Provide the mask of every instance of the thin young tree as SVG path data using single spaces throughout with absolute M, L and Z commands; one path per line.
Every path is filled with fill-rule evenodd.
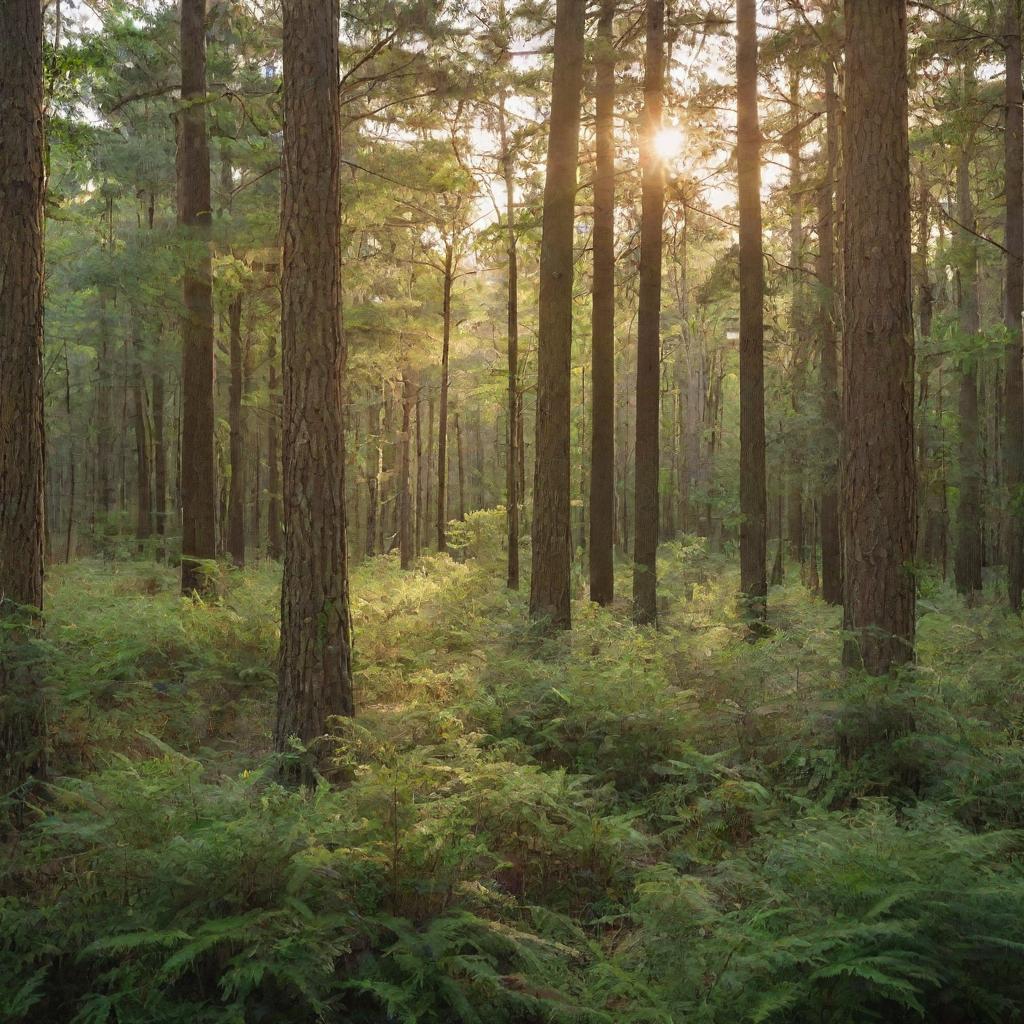
M 739 226 L 740 333 L 740 589 L 746 612 L 755 621 L 766 617 L 767 591 L 766 564 L 767 532 L 767 503 L 766 488 L 763 337 L 764 333 L 764 277 L 760 188 L 761 167 L 757 85 L 758 49 L 755 0 L 737 0 L 737 145 Z
M 858 0 L 845 10 L 846 97 L 843 166 L 845 192 L 843 369 L 843 494 L 841 518 L 844 555 L 844 662 L 878 676 L 912 659 L 915 627 L 915 584 L 911 567 L 915 549 L 916 515 L 913 415 L 913 346 L 907 68 L 906 0 Z
M 633 619 L 639 624 L 651 624 L 657 621 L 656 569 L 659 521 L 660 326 L 664 195 L 664 167 L 656 144 L 661 127 L 664 78 L 664 0 L 647 0 L 644 99 L 640 152 L 642 180 L 640 258 L 639 263 L 634 487 L 635 515 L 633 594 Z
M 181 585 L 182 594 L 205 593 L 212 582 L 205 564 L 216 556 L 217 502 L 217 472 L 214 444 L 215 420 L 215 375 L 211 259 L 208 237 L 211 220 L 210 158 L 206 124 L 206 0 L 180 0 L 181 107 L 178 114 L 177 185 L 178 219 L 187 236 L 188 248 L 183 279 L 181 461 L 181 498 L 182 532 Z
M 308 745 L 325 733 L 329 716 L 354 714 L 351 657 L 351 629 L 347 570 L 342 395 L 344 344 L 340 315 L 340 209 L 339 0 L 292 0 L 283 7 L 284 131 L 281 234 L 283 241 L 282 306 L 284 559 L 281 602 L 281 638 L 275 748 L 286 752 L 292 737 Z
M 614 569 L 613 558 L 615 502 L 615 450 L 614 446 L 615 392 L 614 344 L 615 326 L 615 260 L 614 243 L 615 164 L 614 112 L 615 102 L 615 56 L 613 32 L 615 0 L 601 0 L 595 67 L 596 145 L 593 187 L 592 355 L 591 360 L 592 411 L 591 420 L 589 575 L 591 600 L 602 605 L 610 604 L 614 596 Z
M 1021 0 L 1006 0 L 1004 25 L 1005 69 L 1005 250 L 1004 322 L 1010 339 L 1005 351 L 1005 387 L 1004 398 L 1005 420 L 1004 446 L 1005 478 L 1010 500 L 1008 531 L 1008 593 L 1010 605 L 1015 612 L 1020 613 L 1024 588 L 1024 347 L 1022 343 L 1021 318 L 1024 307 L 1024 105 L 1022 83 Z
M 0 791 L 8 793 L 31 774 L 45 772 L 45 745 L 40 741 L 44 721 L 37 681 L 20 648 L 37 627 L 43 600 L 44 524 L 43 339 L 43 211 L 44 177 L 42 6 L 33 0 L 7 0 L 0 4 L 0 280 L 0 560 Z
M 245 523 L 245 503 L 247 495 L 245 410 L 243 404 L 244 376 L 244 363 L 242 329 L 243 294 L 241 288 L 232 298 L 228 306 L 230 379 L 229 386 L 229 429 L 230 481 L 226 548 L 232 563 L 238 567 L 244 567 L 246 542 Z
M 537 358 L 538 375 L 530 617 L 564 630 L 571 626 L 570 575 L 572 553 L 570 515 L 570 396 L 575 205 L 583 58 L 584 0 L 557 0 L 554 40 L 554 65 L 544 194 L 540 270 Z

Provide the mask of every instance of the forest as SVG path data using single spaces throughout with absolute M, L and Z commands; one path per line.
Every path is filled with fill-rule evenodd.
M 1024 98 L 1020 0 L 0 0 L 0 1024 L 1013 1024 L 1024 1019 Z

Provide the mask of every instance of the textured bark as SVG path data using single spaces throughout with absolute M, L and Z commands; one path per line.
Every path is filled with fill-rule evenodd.
M 217 505 L 217 472 L 214 443 L 215 423 L 215 370 L 211 262 L 208 238 L 211 216 L 210 160 L 206 126 L 206 71 L 205 18 L 206 0 L 180 0 L 181 106 L 178 117 L 177 184 L 178 218 L 189 244 L 183 281 L 181 461 L 182 552 L 181 569 L 181 593 L 207 592 L 213 582 L 202 564 L 216 556 Z
M 803 244 L 803 189 L 801 159 L 802 134 L 801 129 L 801 81 L 798 69 L 790 68 L 790 126 L 785 138 L 789 168 L 790 216 L 790 253 L 791 327 L 793 346 L 790 377 L 791 403 L 794 413 L 798 415 L 807 383 L 805 378 L 807 357 L 804 317 Z M 802 566 L 805 560 L 805 535 L 803 482 L 804 466 L 802 437 L 798 436 L 787 455 L 788 469 L 787 518 L 786 533 L 790 560 Z
M 518 313 L 518 250 L 515 218 L 514 163 L 506 117 L 505 94 L 503 90 L 499 96 L 498 123 L 502 154 L 502 171 L 505 189 L 506 213 L 505 233 L 507 278 L 507 404 L 508 418 L 506 464 L 507 588 L 518 590 L 520 573 L 519 558 L 520 508 L 522 497 L 518 484 L 518 434 L 519 406 L 521 399 L 519 390 Z
M 635 445 L 633 619 L 639 624 L 651 624 L 657 621 L 657 552 L 659 529 L 660 316 L 664 201 L 664 167 L 655 145 L 662 118 L 662 96 L 664 84 L 664 0 L 646 0 L 646 32 L 644 102 L 640 148 L 642 183 L 638 305 Z
M 142 356 L 137 336 L 132 337 L 134 379 L 132 388 L 133 414 L 133 429 L 136 451 L 137 502 L 136 507 L 136 538 L 140 543 L 145 541 L 152 535 L 153 519 L 152 480 L 150 445 L 147 410 L 147 397 Z
M 268 351 L 268 378 L 269 410 L 267 440 L 268 473 L 267 478 L 267 508 L 268 554 L 271 559 L 279 560 L 282 555 L 281 512 L 281 495 L 279 457 L 280 399 L 278 389 L 276 335 L 271 333 Z
M 23 646 L 39 624 L 34 610 L 42 608 L 44 552 L 43 311 L 43 206 L 44 182 L 43 87 L 43 34 L 41 5 L 33 0 L 0 3 L 0 287 L 0 530 L 0 697 L 0 792 L 9 793 L 31 773 L 45 774 L 45 745 L 39 741 L 45 725 L 35 671 L 24 662 Z
M 615 368 L 614 363 L 615 291 L 614 213 L 615 195 L 614 81 L 615 61 L 613 30 L 615 0 L 602 0 L 598 32 L 598 47 L 595 58 L 596 154 L 593 183 L 594 220 L 593 229 L 592 322 L 592 402 L 591 419 L 589 576 L 591 600 L 602 605 L 610 604 L 614 596 L 614 570 L 613 557 L 615 502 L 614 485 Z
M 844 550 L 845 663 L 879 675 L 912 658 L 915 621 L 915 587 L 912 572 L 916 526 L 913 412 L 913 329 L 911 305 L 909 165 L 906 50 L 907 30 L 905 0 L 861 0 L 846 7 L 846 112 L 843 167 L 845 180 L 844 414 L 842 531 Z
M 423 475 L 424 463 L 421 408 L 422 404 L 422 388 L 417 382 L 415 400 L 415 422 L 416 448 L 415 519 L 413 529 L 413 544 L 414 556 L 418 556 L 420 552 L 423 532 L 424 487 Z
M 454 419 L 456 439 L 458 483 L 458 520 L 464 521 L 466 513 L 465 482 L 465 474 L 464 451 L 460 416 L 456 413 Z
M 818 226 L 819 248 L 816 270 L 820 292 L 819 321 L 820 357 L 819 365 L 822 396 L 824 444 L 827 460 L 821 494 L 820 525 L 822 560 L 821 589 L 824 600 L 834 606 L 842 603 L 842 561 L 839 520 L 839 468 L 838 463 L 841 427 L 841 416 L 836 326 L 835 250 L 835 223 L 833 207 L 833 193 L 838 161 L 837 100 L 834 86 L 832 66 L 829 62 L 826 66 L 826 169 L 818 197 L 819 219 Z
M 740 543 L 741 592 L 747 613 L 755 620 L 766 616 L 767 581 L 766 576 L 766 497 L 763 330 L 764 277 L 760 196 L 760 130 L 758 122 L 756 0 L 737 0 L 737 162 L 738 166 L 740 293 Z
M 243 386 L 244 361 L 241 324 L 243 297 L 240 293 L 233 297 L 229 305 L 229 356 L 230 372 L 229 395 L 229 427 L 230 485 L 228 505 L 227 552 L 233 564 L 238 567 L 244 567 L 246 538 L 245 525 L 245 505 L 247 493 L 246 452 L 246 426 L 243 402 Z
M 274 747 L 284 753 L 292 736 L 309 745 L 325 733 L 330 715 L 353 715 L 350 611 L 347 573 L 342 386 L 345 351 L 340 315 L 340 223 L 339 182 L 340 146 L 338 0 L 292 0 L 283 8 L 284 126 L 282 209 L 283 265 L 282 283 L 284 564 L 282 583 L 278 705 Z
M 957 516 L 957 542 L 954 566 L 955 585 L 959 593 L 969 595 L 982 589 L 982 550 L 983 520 L 981 504 L 982 483 L 979 444 L 978 386 L 975 354 L 969 352 L 961 356 L 959 372 L 959 431 L 960 498 Z M 964 343 L 976 336 L 980 329 L 977 288 L 977 249 L 974 235 L 968 229 L 974 226 L 974 213 L 970 187 L 970 153 L 965 145 L 960 154 L 957 173 L 958 220 L 964 227 L 958 228 L 957 255 L 959 282 L 959 323 Z
M 430 511 L 433 507 L 433 482 L 434 478 L 433 463 L 435 428 L 435 403 L 433 395 L 428 394 L 428 429 L 427 444 L 425 454 L 425 492 L 422 543 L 423 547 L 430 547 L 431 521 L 428 517 Z
M 438 430 L 436 532 L 437 551 L 447 551 L 448 495 L 447 491 L 448 479 L 447 452 L 448 426 L 449 363 L 451 326 L 451 304 L 454 264 L 453 246 L 446 243 L 443 279 L 442 312 L 443 328 Z
M 368 496 L 365 530 L 366 534 L 364 550 L 367 557 L 371 557 L 376 553 L 380 502 L 380 485 L 383 455 L 380 437 L 381 427 L 381 404 L 375 395 L 368 406 L 367 435 L 367 454 L 365 472 Z
M 1021 316 L 1024 309 L 1024 153 L 1024 107 L 1022 101 L 1021 17 L 1019 0 L 1006 0 L 1004 42 L 1006 55 L 1005 116 L 1005 172 L 1006 218 L 1004 245 L 1006 250 L 1004 302 L 1005 306 L 1004 320 L 1009 336 L 1005 354 L 1005 391 L 1004 472 L 1010 503 L 1007 543 L 1009 602 L 1014 611 L 1020 612 L 1024 587 L 1024 349 L 1022 345 Z
M 414 558 L 412 493 L 410 480 L 411 430 L 411 423 L 417 388 L 410 372 L 406 369 L 403 373 L 402 398 L 402 425 L 400 437 L 400 449 L 398 495 L 399 541 L 400 563 L 401 569 L 410 569 Z
M 571 564 L 570 507 L 570 397 L 575 197 L 578 159 L 585 3 L 581 0 L 557 0 L 554 46 L 554 66 L 544 195 L 540 269 L 537 360 L 538 371 L 530 608 L 530 617 L 563 629 L 571 626 L 570 575 Z

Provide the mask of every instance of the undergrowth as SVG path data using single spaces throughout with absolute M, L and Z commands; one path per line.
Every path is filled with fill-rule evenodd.
M 220 598 L 205 605 L 180 600 L 173 571 L 138 562 L 83 562 L 51 573 L 43 648 L 55 780 L 34 794 L 28 823 L 6 837 L 0 869 L 0 1020 L 86 1024 L 180 1022 L 736 1022 L 1016 1022 L 1024 1005 L 1024 786 L 1024 710 L 1019 625 L 994 602 L 967 609 L 937 580 L 922 598 L 919 665 L 896 680 L 867 680 L 838 668 L 838 615 L 792 580 L 771 592 L 771 635 L 752 645 L 734 608 L 735 574 L 697 540 L 663 546 L 661 629 L 633 628 L 625 605 L 602 610 L 578 600 L 573 633 L 546 639 L 527 626 L 524 597 L 501 586 L 500 513 L 475 513 L 464 532 L 465 558 L 426 557 L 408 574 L 389 556 L 359 566 L 352 581 L 359 718 L 334 724 L 334 755 L 315 790 L 281 788 L 271 753 L 278 573 L 270 564 L 228 574 Z

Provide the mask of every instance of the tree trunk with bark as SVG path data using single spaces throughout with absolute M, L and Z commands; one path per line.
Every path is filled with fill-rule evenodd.
M 983 521 L 981 503 L 982 482 L 979 445 L 978 381 L 975 352 L 968 351 L 961 355 L 959 379 L 959 430 L 960 497 L 957 518 L 957 542 L 954 566 L 955 585 L 959 594 L 970 595 L 982 589 L 982 551 Z M 980 330 L 977 285 L 977 250 L 974 234 L 974 216 L 970 176 L 970 152 L 966 144 L 961 150 L 957 172 L 958 220 L 963 227 L 958 228 L 957 253 L 959 284 L 959 323 L 963 342 L 969 346 Z
M 44 544 L 44 464 L 43 299 L 44 272 L 43 251 L 44 150 L 42 6 L 33 0 L 7 0 L 0 7 L 0 289 L 0 529 L 0 792 L 10 793 L 32 774 L 45 775 L 44 713 L 38 679 L 27 647 L 39 627 L 43 596 Z
M 585 3 L 581 0 L 557 0 L 554 42 L 554 63 L 544 195 L 540 269 L 537 361 L 538 371 L 530 608 L 530 617 L 562 630 L 571 626 L 570 570 L 572 558 L 570 512 L 570 402 L 575 202 L 578 159 Z
M 178 220 L 186 235 L 188 247 L 183 281 L 181 463 L 182 546 L 181 587 L 183 595 L 209 592 L 213 582 L 205 564 L 216 557 L 217 505 L 218 493 L 214 438 L 215 430 L 215 368 L 211 260 L 208 238 L 211 219 L 210 159 L 206 125 L 206 54 L 205 31 L 206 0 L 180 0 L 181 105 L 178 117 L 177 179 Z
M 438 430 L 436 531 L 437 551 L 442 552 L 447 550 L 448 495 L 447 491 L 448 479 L 447 454 L 448 422 L 449 366 L 451 323 L 451 303 L 454 268 L 453 244 L 447 242 L 445 252 L 442 304 L 443 331 Z
M 412 413 L 416 398 L 416 385 L 409 370 L 404 370 L 402 378 L 402 423 L 400 439 L 398 502 L 400 567 L 404 570 L 411 568 L 414 557 L 414 549 L 413 536 L 414 528 L 410 471 Z
M 844 138 L 845 215 L 843 364 L 845 373 L 842 529 L 844 555 L 845 663 L 878 676 L 912 659 L 915 624 L 915 582 L 913 576 L 916 524 L 913 412 L 913 336 L 911 284 L 906 0 L 860 0 L 846 7 L 846 115 Z
M 1006 219 L 1004 243 L 1006 251 L 1004 300 L 1005 306 L 1004 321 L 1010 339 L 1005 354 L 1005 392 L 1004 471 L 1010 506 L 1007 545 L 1009 602 L 1014 612 L 1020 612 L 1024 587 L 1024 347 L 1022 343 L 1021 315 L 1024 310 L 1024 105 L 1022 99 L 1021 14 L 1019 0 L 1006 0 L 1004 42 L 1006 56 L 1005 113 L 1005 195 Z
M 664 167 L 656 145 L 662 119 L 662 97 L 664 85 L 664 0 L 646 0 L 646 34 L 644 99 L 640 155 L 642 182 L 638 306 L 635 445 L 633 619 L 638 624 L 654 624 L 657 620 L 657 551 L 659 532 L 660 320 L 664 198 Z
M 227 552 L 234 566 L 241 568 L 245 563 L 245 506 L 247 487 L 245 462 L 246 454 L 246 427 L 243 400 L 243 382 L 244 362 L 241 324 L 243 296 L 240 291 L 229 303 L 229 355 L 230 373 L 229 396 L 229 430 L 230 484 L 228 508 Z
M 615 104 L 615 56 L 613 32 L 615 0 L 602 0 L 598 30 L 598 48 L 595 55 L 596 153 L 593 183 L 594 218 L 593 225 L 592 334 L 592 399 L 591 422 L 589 577 L 591 600 L 602 605 L 610 605 L 614 596 L 614 567 L 615 387 L 614 344 L 615 322 L 615 260 L 614 243 L 615 166 L 614 110 Z
M 767 499 L 766 495 L 763 330 L 764 277 L 760 196 L 760 136 L 757 88 L 758 47 L 756 21 L 756 0 L 737 0 L 737 162 L 738 166 L 740 291 L 740 587 L 746 613 L 754 620 L 764 620 L 767 609 L 766 546 Z
M 340 201 L 339 0 L 291 0 L 283 9 L 284 121 L 282 212 L 283 263 L 282 284 L 284 561 L 281 604 L 281 639 L 275 749 L 287 753 L 293 736 L 308 747 L 325 733 L 330 716 L 354 714 L 346 537 L 342 379 L 345 352 L 340 313 Z M 311 779 L 308 765 L 301 774 Z

